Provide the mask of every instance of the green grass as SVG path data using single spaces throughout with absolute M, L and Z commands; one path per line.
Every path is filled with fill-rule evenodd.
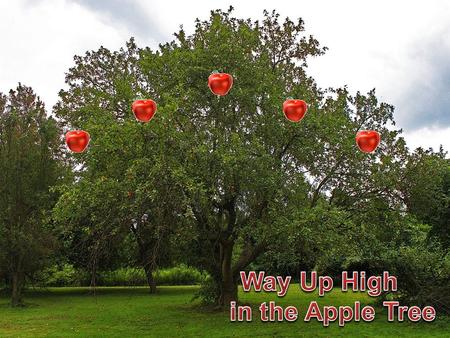
M 387 323 L 385 312 L 378 308 L 376 321 L 369 323 L 347 323 L 343 329 L 333 322 L 327 329 L 316 321 L 308 323 L 303 322 L 304 311 L 311 300 L 318 299 L 320 305 L 352 305 L 355 300 L 359 300 L 364 304 L 369 304 L 372 300 L 364 294 L 346 293 L 335 291 L 320 299 L 314 294 L 301 293 L 297 285 L 293 285 L 285 298 L 277 298 L 275 294 L 253 293 L 240 293 L 241 301 L 254 305 L 254 318 L 252 323 L 230 323 L 228 312 L 220 312 L 208 310 L 190 301 L 197 287 L 193 286 L 168 286 L 159 288 L 159 293 L 155 295 L 148 294 L 146 289 L 141 287 L 129 288 L 118 287 L 98 288 L 95 297 L 89 294 L 89 288 L 53 288 L 46 290 L 29 291 L 26 295 L 27 307 L 14 309 L 8 307 L 8 300 L 4 295 L 0 299 L 0 337 L 153 337 L 263 337 L 283 337 L 290 336 L 301 337 L 334 336 L 375 337 L 402 336 L 407 337 L 450 337 L 450 322 L 448 318 L 439 319 L 432 323 Z M 259 319 L 257 307 L 262 301 L 274 300 L 281 305 L 296 305 L 300 310 L 299 319 L 293 323 L 262 323 Z

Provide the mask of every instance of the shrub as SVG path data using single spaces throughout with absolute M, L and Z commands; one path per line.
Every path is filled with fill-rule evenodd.
M 392 270 L 396 275 L 398 279 L 398 297 L 404 303 L 411 305 L 420 305 L 418 306 L 433 305 L 440 313 L 450 313 L 450 252 L 445 253 L 438 247 L 431 248 L 423 247 L 406 247 L 400 249 L 396 255 L 390 260 L 392 266 Z
M 422 306 L 431 305 L 435 307 L 437 311 L 444 314 L 450 312 L 450 252 L 445 252 L 436 244 L 417 243 L 411 246 L 402 246 L 398 248 L 384 248 L 384 250 L 379 250 L 379 255 L 368 255 L 354 256 L 343 258 L 342 257 L 329 261 L 327 266 L 321 266 L 321 268 L 326 274 L 333 275 L 335 279 L 339 279 L 338 273 L 332 274 L 338 270 L 357 271 L 366 271 L 367 276 L 374 275 L 380 275 L 384 271 L 388 271 L 393 275 L 397 277 L 398 285 L 398 290 L 395 292 L 389 292 L 382 295 L 379 300 L 380 302 L 386 298 L 399 300 L 403 305 L 415 305 Z M 340 265 L 339 269 L 336 268 Z
M 193 298 L 192 300 L 200 299 L 201 303 L 204 305 L 208 305 L 217 304 L 218 298 L 219 293 L 220 295 L 220 288 L 218 284 L 214 281 L 214 279 L 209 276 L 207 276 L 202 280 L 200 289 L 195 293 Z
M 75 269 L 71 264 L 65 264 L 61 266 L 54 266 L 46 270 L 45 274 L 41 279 L 44 286 L 58 287 L 61 286 L 89 286 L 91 279 L 89 273 L 84 271 Z M 207 277 L 206 273 L 201 272 L 195 268 L 184 265 L 180 265 L 169 268 L 159 269 L 155 271 L 154 276 L 157 285 L 185 285 L 200 284 Z M 147 280 L 144 270 L 140 268 L 125 267 L 110 271 L 99 272 L 96 279 L 96 286 L 138 286 L 147 285 Z
M 70 264 L 66 264 L 60 265 L 54 265 L 46 269 L 38 278 L 44 286 L 52 287 L 75 286 L 80 286 L 89 285 L 90 281 L 90 278 L 88 273 L 81 270 L 77 270 Z
M 121 268 L 111 271 L 99 272 L 96 282 L 97 286 L 131 286 L 146 285 L 147 282 L 144 270 L 139 268 L 125 267 L 127 268 Z
M 157 285 L 185 285 L 200 284 L 204 281 L 207 276 L 206 272 L 201 272 L 195 268 L 184 265 L 181 265 L 166 269 L 158 269 L 154 275 Z

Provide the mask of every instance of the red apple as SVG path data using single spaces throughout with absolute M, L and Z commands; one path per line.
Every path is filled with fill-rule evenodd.
M 87 147 L 89 143 L 90 139 L 90 135 L 86 131 L 80 130 L 73 130 L 75 131 L 70 131 L 66 133 L 65 137 L 68 148 L 72 151 L 76 153 L 80 153 L 84 151 Z
M 132 110 L 137 120 L 141 121 L 142 122 L 149 122 L 153 117 L 157 109 L 156 103 L 152 100 L 151 99 L 148 99 L 144 100 L 137 100 L 133 102 L 132 106 Z
M 308 108 L 306 102 L 302 100 L 294 99 L 287 99 L 283 104 L 283 112 L 285 116 L 289 121 L 294 122 L 299 122 L 302 120 L 306 113 Z
M 380 139 L 380 135 L 377 131 L 371 130 L 363 130 L 356 133 L 356 142 L 361 151 L 368 153 L 372 152 L 376 149 L 380 142 L 381 138 Z
M 227 94 L 231 88 L 233 84 L 233 78 L 230 74 L 224 73 L 214 73 L 209 76 L 208 81 L 208 85 L 213 94 L 220 96 L 223 96 Z

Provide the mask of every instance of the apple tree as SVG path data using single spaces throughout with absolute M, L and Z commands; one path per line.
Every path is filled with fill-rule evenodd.
M 348 209 L 366 208 L 371 199 L 382 199 L 394 209 L 402 206 L 394 185 L 407 149 L 397 130 L 389 131 L 386 126 L 393 121 L 393 106 L 378 101 L 374 91 L 353 96 L 344 88 L 326 91 L 320 89 L 306 72 L 307 58 L 321 55 L 325 51 L 313 37 L 304 35 L 304 21 L 280 20 L 278 14 L 265 12 L 261 22 L 234 18 L 231 9 L 227 12 L 213 11 L 209 20 L 196 22 L 195 32 L 189 36 L 181 29 L 176 35 L 176 40 L 160 46 L 159 51 L 143 50 L 141 58 L 142 72 L 158 96 L 160 105 L 171 107 L 164 113 L 178 134 L 169 137 L 178 144 L 178 149 L 167 150 L 167 154 L 173 159 L 176 182 L 182 187 L 196 232 L 196 238 L 192 245 L 193 258 L 198 266 L 208 271 L 214 281 L 217 303 L 223 305 L 237 299 L 237 287 L 239 271 L 247 267 L 278 241 L 286 243 L 290 233 L 299 233 L 303 226 L 309 226 L 305 216 L 315 213 L 316 224 L 329 219 L 329 227 L 338 230 L 345 218 L 336 213 L 330 213 L 330 208 L 340 208 L 343 203 L 335 204 L 338 200 L 348 196 Z M 235 84 L 227 96 L 217 97 L 207 90 L 206 81 L 213 69 L 232 74 Z M 369 155 L 359 152 L 355 145 L 355 133 L 362 129 L 375 129 L 381 133 L 383 141 L 376 153 Z M 281 110 L 283 102 L 288 97 L 302 98 L 309 103 L 309 111 L 301 123 L 293 123 L 285 119 Z M 337 217 L 320 217 L 320 214 Z
M 118 181 L 124 194 L 131 192 L 130 210 L 139 209 L 141 213 L 151 206 L 156 224 L 175 232 L 190 230 L 188 260 L 210 274 L 216 303 L 222 306 L 236 299 L 239 271 L 245 269 L 263 253 L 295 236 L 301 240 L 308 236 L 308 227 L 325 222 L 326 232 L 318 232 L 326 239 L 331 231 L 339 232 L 351 210 L 366 209 L 374 200 L 383 201 L 385 206 L 396 209 L 401 207 L 398 191 L 398 177 L 407 149 L 397 130 L 388 130 L 386 126 L 393 122 L 393 106 L 378 101 L 374 91 L 364 94 L 351 95 L 346 88 L 322 90 L 306 72 L 308 59 L 326 52 L 313 37 L 304 35 L 304 21 L 280 20 L 278 13 L 265 12 L 263 20 L 255 21 L 233 18 L 231 8 L 228 12 L 213 11 L 207 21 L 197 20 L 194 33 L 188 36 L 182 28 L 175 35 L 175 40 L 161 45 L 157 50 L 136 48 L 132 39 L 125 49 L 112 53 L 104 48 L 75 58 L 76 66 L 69 70 L 66 78 L 69 88 L 60 93 L 61 100 L 55 108 L 56 114 L 70 126 L 88 130 L 93 137 L 90 149 L 76 159 L 82 166 L 81 179 L 106 176 Z M 131 102 L 138 98 L 151 98 L 158 103 L 158 111 L 153 120 L 144 125 L 137 124 L 130 111 Z M 362 129 L 374 129 L 381 133 L 382 143 L 374 154 L 360 153 L 355 144 L 355 133 Z M 217 97 L 207 87 L 207 77 L 215 70 L 232 74 L 235 84 L 227 96 Z M 284 117 L 281 108 L 284 100 L 289 97 L 302 99 L 309 103 L 308 115 L 299 123 L 292 123 Z M 117 208 L 130 202 L 117 202 Z M 324 240 L 322 246 L 331 243 Z

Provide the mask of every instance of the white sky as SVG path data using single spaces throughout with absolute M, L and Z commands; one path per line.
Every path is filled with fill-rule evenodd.
M 172 39 L 172 35 L 182 23 L 187 33 L 192 32 L 194 18 L 208 19 L 210 9 L 234 7 L 236 16 L 256 19 L 261 18 L 263 9 L 275 9 L 283 16 L 292 18 L 303 17 L 308 34 L 312 34 L 325 46 L 329 48 L 326 54 L 310 61 L 310 73 L 322 87 L 348 85 L 351 90 L 367 91 L 375 87 L 380 98 L 395 105 L 397 126 L 403 128 L 405 137 L 410 147 L 437 147 L 441 144 L 450 151 L 450 1 L 386 1 L 335 1 L 331 0 L 301 1 L 207 1 L 81 0 L 24 0 L 16 1 L 0 0 L 0 91 L 5 92 L 15 87 L 19 81 L 34 88 L 50 108 L 57 100 L 57 93 L 64 85 L 64 74 L 73 63 L 73 55 L 82 54 L 87 50 L 96 49 L 101 45 L 111 49 L 118 49 L 131 36 L 135 36 L 139 45 L 156 47 L 158 43 Z

